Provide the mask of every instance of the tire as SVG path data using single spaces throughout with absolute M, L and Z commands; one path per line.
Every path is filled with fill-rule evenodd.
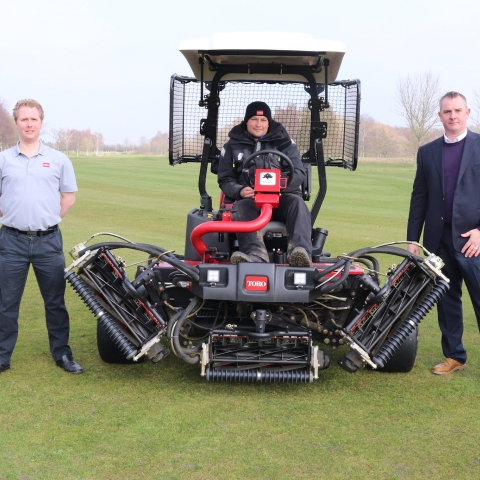
M 417 354 L 418 344 L 418 330 L 416 327 L 409 336 L 405 340 L 400 347 L 388 361 L 383 368 L 378 370 L 382 372 L 404 372 L 402 373 L 410 372 L 414 366 Z
M 145 361 L 146 357 L 142 357 L 137 361 L 129 360 L 125 358 L 125 357 L 108 334 L 106 332 L 104 328 L 97 322 L 97 346 L 100 358 L 106 363 L 119 364 L 136 364 Z

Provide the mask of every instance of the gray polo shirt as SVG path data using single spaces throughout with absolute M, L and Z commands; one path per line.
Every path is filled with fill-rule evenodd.
M 20 152 L 18 144 L 11 148 L 0 153 L 0 210 L 3 214 L 0 220 L 4 225 L 22 230 L 45 230 L 49 227 L 57 224 L 61 221 L 60 212 L 60 192 L 77 192 L 76 180 L 72 164 L 66 155 L 45 145 L 41 141 L 39 152 L 30 159 Z

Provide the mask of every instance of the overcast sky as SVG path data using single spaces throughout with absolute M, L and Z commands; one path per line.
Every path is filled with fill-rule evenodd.
M 172 73 L 191 75 L 190 68 L 177 48 L 182 40 L 209 37 L 215 33 L 250 31 L 275 31 L 311 34 L 315 38 L 341 41 L 347 47 L 338 79 L 360 78 L 362 85 L 361 112 L 389 125 L 404 125 L 395 100 L 396 87 L 399 77 L 429 71 L 439 76 L 442 91 L 458 90 L 470 98 L 474 88 L 480 89 L 480 0 L 401 0 L 310 0 L 278 1 L 254 0 L 216 1 L 182 0 L 178 1 L 130 0 L 0 0 L 0 96 L 11 110 L 18 99 L 31 97 L 39 100 L 45 110 L 47 128 L 86 128 L 102 132 L 107 143 L 123 143 L 126 137 L 135 142 L 142 136 L 153 137 L 157 131 L 168 131 L 169 80 Z

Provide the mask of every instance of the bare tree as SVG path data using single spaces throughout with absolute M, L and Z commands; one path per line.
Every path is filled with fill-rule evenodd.
M 98 156 L 99 156 L 99 152 L 100 148 L 102 148 L 104 143 L 103 136 L 103 134 L 99 132 L 92 133 L 94 142 L 95 150 L 95 155 Z
M 58 149 L 62 150 L 63 145 L 64 151 L 68 156 L 69 144 L 71 139 L 74 134 L 75 130 L 67 129 L 51 129 L 50 134 L 54 139 Z
M 151 144 L 149 140 L 144 136 L 142 136 L 140 140 L 139 152 L 145 154 L 149 154 L 151 150 Z
M 430 130 L 434 127 L 438 120 L 437 111 L 438 113 L 439 89 L 439 79 L 430 72 L 425 72 L 414 76 L 407 76 L 400 79 L 397 84 L 398 90 L 396 99 L 402 109 L 397 113 L 406 119 L 408 127 L 411 132 L 415 152 L 424 142 Z
M 470 116 L 470 129 L 475 132 L 480 133 L 480 88 L 473 88 L 473 99 L 471 103 L 472 104 L 471 108 L 472 112 Z
M 76 156 L 79 156 L 80 149 L 82 138 L 82 132 L 78 130 L 74 129 L 72 130 L 72 134 L 71 141 L 73 150 L 76 152 Z
M 69 143 L 72 138 L 72 137 L 74 134 L 74 130 L 69 129 L 65 131 L 63 139 L 63 142 L 65 146 L 65 151 L 68 156 L 69 147 Z
M 0 151 L 1 151 L 14 145 L 17 140 L 17 132 L 15 127 L 15 123 L 12 115 L 8 111 L 4 102 L 0 100 Z
M 168 154 L 169 142 L 168 133 L 165 133 L 158 131 L 156 135 L 151 140 L 151 147 L 156 155 L 164 155 Z
M 284 125 L 288 125 L 288 132 L 292 139 L 298 139 L 298 136 L 302 114 L 302 108 L 298 106 L 294 103 L 289 103 L 286 108 L 282 108 L 278 107 L 275 110 L 275 120 Z M 233 124 L 232 127 L 244 120 L 240 118 L 238 122 Z
M 89 129 L 86 130 L 81 132 L 81 135 L 80 148 L 85 152 L 86 156 L 89 156 L 89 152 L 93 150 L 94 148 L 94 141 L 93 136 Z
M 375 125 L 375 120 L 368 115 L 362 114 L 360 118 L 359 133 L 359 145 L 360 157 L 365 157 L 366 145 L 368 142 L 368 140 L 371 135 Z
M 51 137 L 52 137 L 55 143 L 55 148 L 59 150 L 60 146 L 63 134 L 63 130 L 61 129 L 51 129 L 46 133 Z

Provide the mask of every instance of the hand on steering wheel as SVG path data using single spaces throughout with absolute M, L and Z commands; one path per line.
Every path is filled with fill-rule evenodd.
M 282 158 L 287 164 L 289 168 L 286 185 L 287 187 L 293 179 L 294 173 L 294 169 L 292 161 L 283 153 L 279 151 L 272 149 L 264 149 L 253 153 L 245 160 L 242 171 L 245 181 L 248 187 L 255 188 L 249 174 L 249 168 L 255 158 L 261 155 L 266 154 L 271 154 L 276 155 Z M 246 196 L 242 198 L 247 198 Z
M 240 194 L 241 198 L 254 198 L 254 189 L 248 186 L 247 187 L 243 187 L 240 191 Z

